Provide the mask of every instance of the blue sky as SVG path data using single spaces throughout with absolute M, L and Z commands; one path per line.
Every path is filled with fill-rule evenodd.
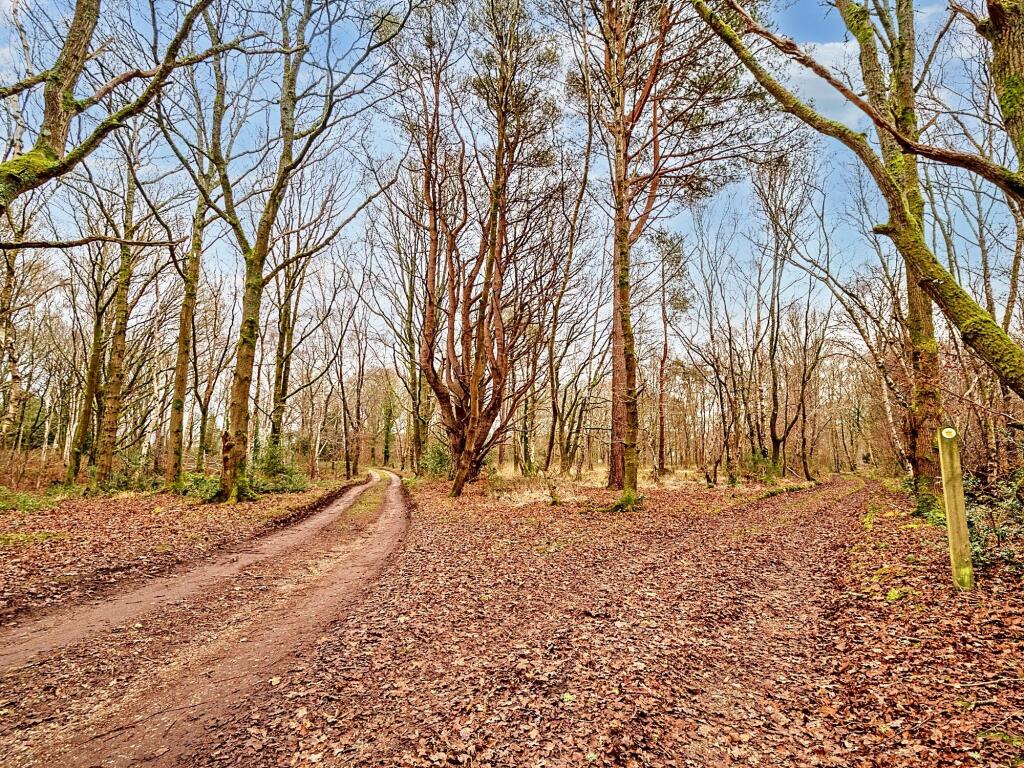
M 776 28 L 783 34 L 794 39 L 820 62 L 837 73 L 847 75 L 857 89 L 859 81 L 856 43 L 849 38 L 838 12 L 821 0 L 781 0 L 768 12 Z M 859 164 L 849 151 L 837 142 L 823 138 L 821 145 L 823 152 L 820 186 L 827 191 L 833 253 L 847 271 L 862 264 L 874 264 L 877 260 L 869 239 L 861 230 L 861 224 L 850 219 L 848 203 L 852 200 Z M 791 89 L 825 115 L 857 129 L 873 133 L 869 122 L 862 113 L 846 101 L 828 85 L 798 64 L 776 60 L 769 68 Z M 960 107 L 961 89 L 971 87 L 958 79 L 962 66 L 960 60 L 977 61 L 980 43 L 973 30 L 962 24 L 953 30 L 943 46 L 944 56 L 941 72 L 944 89 L 934 92 L 954 108 Z M 972 210 L 958 208 L 955 202 L 949 213 L 963 279 L 969 289 L 976 289 L 978 249 Z M 996 293 L 1005 293 L 1006 266 L 1013 253 L 1006 244 L 1013 228 L 1005 210 L 995 203 L 985 214 L 988 245 L 995 271 Z M 922 47 L 929 47 L 939 27 L 945 23 L 949 10 L 944 0 L 919 0 L 915 8 L 918 35 Z M 740 210 L 753 206 L 748 184 L 740 182 L 722 193 Z M 691 232 L 688 211 L 683 211 L 668 225 L 687 234 Z M 869 182 L 864 190 L 876 200 L 876 220 L 884 220 L 885 213 Z M 953 174 L 952 179 L 959 185 L 969 180 L 961 174 Z M 947 255 L 939 242 L 936 255 L 945 262 Z M 890 246 L 884 238 L 879 241 L 888 252 Z M 950 179 L 943 177 L 939 184 L 951 184 Z
M 824 43 L 843 39 L 845 30 L 838 13 L 835 9 L 816 0 L 797 0 L 780 8 L 775 17 L 782 32 L 802 43 Z

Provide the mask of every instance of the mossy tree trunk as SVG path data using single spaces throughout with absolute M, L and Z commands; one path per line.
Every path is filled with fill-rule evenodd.
M 613 203 L 612 282 L 613 295 L 611 340 L 612 372 L 611 390 L 612 394 L 608 478 L 607 488 L 635 492 L 638 478 L 638 457 L 637 450 L 639 418 L 636 385 L 636 358 L 631 311 L 631 245 L 636 238 L 632 213 L 636 190 L 631 171 L 631 155 L 634 131 L 649 94 L 640 93 L 632 108 L 627 104 L 629 85 L 627 71 L 638 63 L 630 60 L 630 23 L 622 15 L 626 8 L 608 5 L 602 24 L 613 34 L 606 36 L 603 79 L 610 87 L 608 130 L 611 135 L 611 194 Z M 658 30 L 659 42 L 656 49 L 660 54 L 665 31 L 662 27 Z M 649 74 L 651 82 L 656 79 L 657 61 Z
M 267 282 L 264 271 L 271 248 L 275 225 L 290 182 L 297 169 L 295 164 L 297 85 L 302 64 L 308 53 L 305 35 L 313 11 L 307 3 L 298 12 L 289 6 L 282 8 L 280 22 L 284 50 L 278 108 L 279 144 L 275 173 L 250 242 L 237 209 L 228 159 L 223 156 L 223 123 L 226 111 L 227 88 L 226 77 L 220 65 L 216 69 L 216 91 L 212 134 L 213 162 L 224 201 L 221 209 L 243 255 L 244 271 L 239 337 L 236 345 L 235 362 L 229 393 L 228 422 L 223 436 L 221 486 L 216 498 L 220 501 L 235 502 L 249 494 L 246 476 L 249 441 L 250 413 L 249 404 L 257 345 L 260 333 L 259 322 L 263 294 Z M 307 131 L 306 141 L 315 141 L 319 132 Z M 325 120 L 319 130 L 324 130 Z
M 612 443 L 613 449 L 617 444 L 621 450 L 622 472 L 621 490 L 634 493 L 637 489 L 639 462 L 638 448 L 639 416 L 637 386 L 637 361 L 631 311 L 631 246 L 630 239 L 631 225 L 626 201 L 617 194 L 615 215 L 614 260 L 614 289 L 618 297 L 617 306 L 613 321 L 618 326 L 621 342 L 619 365 L 622 378 L 620 414 L 621 419 L 619 440 Z
M 0 217 L 19 196 L 68 173 L 100 146 L 109 135 L 148 107 L 171 75 L 178 67 L 204 59 L 202 54 L 179 60 L 178 55 L 188 39 L 194 23 L 213 0 L 200 0 L 188 10 L 167 46 L 159 63 L 152 72 L 128 71 L 114 77 L 88 97 L 82 98 L 76 95 L 86 64 L 93 55 L 92 44 L 101 9 L 101 0 L 75 0 L 73 13 L 64 39 L 53 65 L 16 83 L 0 86 L 0 98 L 17 97 L 43 85 L 41 122 L 35 129 L 36 141 L 29 151 L 16 154 L 0 163 Z M 123 103 L 119 108 L 96 120 L 91 130 L 87 130 L 69 150 L 67 145 L 73 121 L 87 110 L 106 101 L 114 89 L 139 77 L 147 77 L 146 83 L 137 94 Z
M 190 245 L 182 273 L 183 298 L 179 314 L 176 345 L 167 453 L 168 457 L 165 478 L 168 483 L 175 484 L 181 482 L 184 460 L 184 422 L 188 377 L 193 341 L 193 325 L 196 311 L 207 207 L 204 196 L 199 194 L 192 220 Z M 203 440 L 205 436 L 201 429 L 200 452 L 204 449 Z
M 825 117 L 794 95 L 765 69 L 731 26 L 702 0 L 690 0 L 698 13 L 731 49 L 759 84 L 778 101 L 781 107 L 815 130 L 839 141 L 854 153 L 869 173 L 885 199 L 889 212 L 889 221 L 875 228 L 877 232 L 888 235 L 903 257 L 913 266 L 918 284 L 937 305 L 960 334 L 963 340 L 996 374 L 1004 384 L 1024 398 L 1024 350 L 970 295 L 938 260 L 927 243 L 922 228 L 907 203 L 900 185 L 892 176 L 871 145 L 866 135 L 834 120 Z
M 245 278 L 242 301 L 239 336 L 235 354 L 235 365 L 231 382 L 227 425 L 223 436 L 221 488 L 218 495 L 218 500 L 233 502 L 244 499 L 249 492 L 245 480 L 248 452 L 248 437 L 250 422 L 249 400 L 259 333 L 259 319 L 264 285 L 263 274 L 263 261 L 254 254 L 249 254 L 245 261 Z
M 196 458 L 195 468 L 198 473 L 205 474 L 206 466 L 206 455 L 212 451 L 209 445 L 211 432 L 212 420 L 209 414 L 209 408 L 208 403 L 200 402 L 198 406 L 199 412 L 199 430 L 197 439 Z
M 920 507 L 933 509 L 938 503 L 935 488 L 939 472 L 935 435 L 940 424 L 941 406 L 939 387 L 941 368 L 935 334 L 932 300 L 921 285 L 921 275 L 913 260 L 902 252 L 906 278 L 907 307 L 905 316 L 907 353 L 912 374 L 911 389 L 904 431 L 915 491 Z M 918 140 L 918 127 L 915 86 L 916 34 L 912 0 L 897 0 L 894 15 L 887 8 L 877 10 L 883 27 L 892 31 L 887 49 L 888 72 L 882 67 L 876 29 L 866 8 L 850 0 L 839 0 L 837 6 L 847 27 L 858 43 L 861 70 L 869 102 L 879 111 L 893 116 L 896 125 L 904 136 Z M 895 213 L 911 216 L 919 230 L 924 228 L 924 203 L 917 157 L 903 152 L 892 136 L 882 133 L 879 137 L 882 161 L 902 195 L 904 203 Z
M 75 91 L 89 56 L 92 40 L 100 13 L 100 0 L 77 0 L 63 45 L 52 67 L 41 74 L 44 82 L 42 122 L 34 146 L 27 152 L 13 156 L 0 164 L 0 214 L 6 212 L 13 201 L 23 194 L 36 188 L 60 173 L 72 120 L 77 113 L 77 101 Z
M 1024 168 L 1024 0 L 987 0 L 988 18 L 977 22 L 978 30 L 991 44 L 993 54 L 990 66 L 991 80 L 999 102 L 1004 125 L 1017 156 L 1018 167 Z
M 739 101 L 744 109 L 752 108 L 747 86 L 734 78 L 704 78 L 706 73 L 728 65 L 710 33 L 691 22 L 685 3 L 638 3 L 627 0 L 610 0 L 606 2 L 584 4 L 583 14 L 574 29 L 595 87 L 584 88 L 588 106 L 602 132 L 609 170 L 609 205 L 612 210 L 612 404 L 608 486 L 630 492 L 636 490 L 639 459 L 639 430 L 637 357 L 633 335 L 631 258 L 633 246 L 644 237 L 650 224 L 667 214 L 676 200 L 701 196 L 701 185 L 713 186 L 708 176 L 696 185 L 693 169 L 699 167 L 713 176 L 721 170 L 713 157 L 735 138 L 725 114 Z
M 123 396 L 125 357 L 130 308 L 129 296 L 136 258 L 136 254 L 131 246 L 121 245 L 119 249 L 119 264 L 113 304 L 114 314 L 111 335 L 111 341 L 104 392 L 104 409 L 99 435 L 95 482 L 101 486 L 109 481 L 112 473 Z M 127 240 L 133 239 L 135 231 L 134 208 L 137 189 L 134 173 L 129 171 L 126 176 L 126 189 L 122 227 L 122 237 Z

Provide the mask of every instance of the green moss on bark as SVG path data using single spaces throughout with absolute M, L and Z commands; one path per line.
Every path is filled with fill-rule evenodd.
M 1000 107 L 1004 120 L 1008 122 L 1024 118 L 1024 77 L 1016 75 L 1010 75 L 1005 78 L 1001 84 L 998 97 Z
M 40 148 L 36 148 L 25 153 L 14 157 L 0 164 L 0 203 L 6 204 L 12 201 L 21 193 L 38 185 L 38 180 L 51 169 L 57 159 L 52 152 Z

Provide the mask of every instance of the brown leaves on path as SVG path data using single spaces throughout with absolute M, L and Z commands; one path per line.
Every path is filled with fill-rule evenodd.
M 110 497 L 71 498 L 51 507 L 28 512 L 13 510 L 0 511 L 0 541 L 8 541 L 0 550 L 0 627 L 27 610 L 48 609 L 65 602 L 79 602 L 129 582 L 163 573 L 172 567 L 197 560 L 212 551 L 234 545 L 316 511 L 342 491 L 337 485 L 296 493 L 265 495 L 260 500 L 231 505 L 206 503 L 169 493 L 128 493 Z
M 1023 757 L 1024 701 L 1021 684 L 1024 637 L 1020 575 L 1008 569 L 985 571 L 974 593 L 960 594 L 951 585 L 943 530 L 910 518 L 904 498 L 867 479 L 846 478 L 765 499 L 752 489 L 708 489 L 695 485 L 650 492 L 642 511 L 606 513 L 612 494 L 587 490 L 561 506 L 494 498 L 478 487 L 462 499 L 450 499 L 443 484 L 421 486 L 407 542 L 372 585 L 330 627 L 306 634 L 318 641 L 236 699 L 218 704 L 219 716 L 175 765 L 255 766 L 786 766 L 1012 766 Z M 187 616 L 176 617 L 177 632 L 187 633 Z
M 83 636 L 83 609 L 55 615 L 62 621 L 49 632 L 28 633 L 27 641 L 46 652 L 20 663 L 17 658 L 17 634 L 12 647 L 0 644 L 0 660 L 9 666 L 0 672 L 0 765 L 164 765 L 176 764 L 179 753 L 203 742 L 204 728 L 245 695 L 256 681 L 275 674 L 293 653 L 308 649 L 325 628 L 359 593 L 400 540 L 407 516 L 396 479 L 353 487 L 328 508 L 229 556 L 220 554 L 207 563 L 114 595 L 98 607 L 119 617 Z M 143 611 L 125 620 L 121 607 Z M 160 594 L 144 597 L 156 584 Z
M 840 735 L 824 723 L 821 710 L 833 704 L 836 693 L 827 687 L 830 660 L 819 655 L 819 639 L 831 632 L 824 615 L 829 589 L 842 568 L 846 546 L 874 489 L 854 480 L 736 506 L 730 492 L 698 488 L 651 494 L 644 511 L 630 515 L 597 512 L 587 507 L 507 506 L 479 493 L 452 501 L 438 485 L 417 492 L 418 511 L 405 549 L 356 611 L 336 624 L 315 655 L 238 707 L 234 724 L 195 762 L 210 765 L 403 765 L 558 766 L 842 765 Z

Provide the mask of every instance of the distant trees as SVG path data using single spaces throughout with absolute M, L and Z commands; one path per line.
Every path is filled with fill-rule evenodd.
M 369 273 L 374 301 L 370 304 L 383 328 L 376 343 L 391 350 L 391 364 L 402 385 L 403 396 L 400 401 L 406 411 L 405 444 L 401 465 L 419 473 L 421 459 L 426 448 L 432 412 L 428 386 L 419 362 L 419 349 L 423 318 L 423 255 L 426 251 L 427 233 L 420 224 L 423 201 L 416 187 L 419 177 L 407 170 L 383 198 L 372 206 L 368 231 L 370 258 Z
M 608 204 L 612 221 L 612 403 L 609 487 L 636 491 L 638 472 L 639 388 L 633 314 L 632 250 L 651 224 L 679 203 L 697 200 L 728 176 L 728 162 L 754 150 L 757 140 L 746 130 L 753 105 L 749 89 L 734 78 L 734 67 L 711 33 L 702 26 L 687 3 L 658 0 L 619 0 L 585 3 L 581 15 L 569 4 L 564 14 L 581 53 L 577 89 L 599 131 L 601 150 L 607 161 Z
M 822 77 L 869 115 L 885 135 L 881 155 L 873 148 L 865 135 L 821 114 L 773 77 L 725 18 L 701 0 L 691 0 L 698 13 L 730 48 L 762 87 L 777 100 L 781 107 L 815 130 L 846 145 L 863 164 L 886 203 L 889 220 L 876 226 L 876 232 L 888 236 L 902 255 L 923 291 L 932 298 L 958 331 L 964 341 L 1016 394 L 1024 396 L 1024 351 L 942 266 L 922 234 L 920 195 L 915 195 L 908 175 L 914 175 L 912 156 L 916 154 L 944 161 L 980 173 L 1019 201 L 1023 190 L 1018 173 L 1005 169 L 978 155 L 932 148 L 917 141 L 915 120 L 912 115 L 915 95 L 907 92 L 916 40 L 913 30 L 913 5 L 907 1 L 897 9 L 896 27 L 885 28 L 892 39 L 884 42 L 897 58 L 896 63 L 909 69 L 909 73 L 896 71 L 890 93 L 883 94 L 885 87 L 873 49 L 876 32 L 869 7 L 852 3 L 846 6 L 844 18 L 861 48 L 862 70 L 867 88 L 887 99 L 891 96 L 899 101 L 895 105 L 886 101 L 885 109 L 862 99 L 791 42 L 769 32 L 737 4 L 729 0 L 728 9 L 737 14 L 743 29 L 765 39 Z M 1003 15 L 1002 4 L 995 4 L 1000 19 L 1012 19 L 1015 15 Z M 925 322 L 926 308 L 915 306 L 914 312 Z M 927 330 L 918 329 L 921 344 L 927 345 Z M 908 174 L 892 174 L 894 161 Z M 908 111 L 908 115 L 890 114 L 893 107 Z M 900 147 L 896 158 L 892 143 Z
M 617 0 L 546 4 L 484 0 L 369 5 L 311 0 L 280 6 L 213 0 L 187 5 L 113 6 L 76 2 L 54 28 L 49 11 L 20 0 L 6 11 L 12 82 L 0 89 L 0 479 L 6 483 L 87 482 L 93 491 L 159 484 L 234 501 L 256 491 L 302 487 L 307 478 L 351 476 L 380 460 L 419 473 L 448 474 L 455 495 L 488 471 L 603 478 L 629 502 L 644 481 L 810 478 L 871 465 L 909 473 L 923 507 L 932 504 L 933 432 L 946 419 L 962 428 L 965 461 L 993 483 L 1019 466 L 1024 380 L 1024 193 L 1017 91 L 1020 8 L 1002 0 L 987 3 L 985 19 L 958 7 L 922 31 L 909 0 L 890 7 L 842 0 L 836 6 L 858 61 L 847 73 L 832 72 L 734 0 Z M 825 81 L 874 127 L 836 122 L 772 74 L 787 59 Z M 855 154 L 856 169 L 820 160 L 832 150 L 814 134 L 833 137 Z

